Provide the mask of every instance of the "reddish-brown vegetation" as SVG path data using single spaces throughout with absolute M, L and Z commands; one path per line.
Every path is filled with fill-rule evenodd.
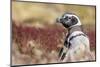
M 11 26 L 13 26 L 12 30 L 13 36 L 13 40 L 15 40 L 15 42 L 20 44 L 19 47 L 20 45 L 21 49 L 27 48 L 27 45 L 26 45 L 28 41 L 33 40 L 41 45 L 41 47 L 45 50 L 51 51 L 52 50 L 57 50 L 58 49 L 57 46 L 58 44 L 62 44 L 64 43 L 60 40 L 64 40 L 64 37 L 67 35 L 65 35 L 67 32 L 65 29 L 56 25 L 52 26 L 48 26 L 45 28 L 39 28 L 24 26 L 26 27 L 19 25 L 21 26 L 17 26 L 14 22 L 13 25 Z M 95 47 L 95 29 L 91 27 L 87 27 L 89 26 L 85 27 L 84 28 L 85 33 L 86 32 L 90 39 L 91 48 L 94 47 Z M 21 51 L 23 51 L 22 49 Z M 24 51 L 25 53 L 25 50 Z M 26 51 L 27 53 L 27 50 Z
M 61 28 L 57 26 L 47 27 L 42 29 L 42 28 L 29 27 L 17 26 L 15 26 L 17 25 L 13 23 L 12 27 L 13 25 L 12 31 L 13 35 L 13 39 L 15 42 L 20 44 L 21 49 L 24 48 L 26 48 L 26 45 L 28 41 L 33 40 L 38 43 L 41 44 L 43 49 L 49 51 L 53 50 L 57 50 L 57 46 L 58 44 L 62 44 L 64 43 L 60 40 L 65 38 L 62 37 L 64 37 L 66 33 L 65 29 Z
M 26 64 L 26 63 L 30 64 L 33 63 L 31 64 L 46 63 L 56 63 L 57 59 L 57 53 L 59 53 L 59 51 L 58 51 L 61 47 L 63 45 L 64 39 L 66 35 L 67 31 L 66 29 L 60 26 L 54 25 L 46 25 L 45 28 L 39 28 L 27 26 L 20 25 L 16 25 L 14 22 L 12 25 L 12 39 L 13 44 L 11 45 L 16 46 L 17 46 L 19 50 L 16 50 L 16 47 L 13 48 L 15 52 L 14 54 L 15 54 L 17 55 L 13 55 L 13 57 L 15 57 L 13 61 L 15 65 L 16 64 L 17 64 L 21 62 L 23 62 L 20 64 Z M 86 35 L 88 35 L 90 39 L 90 43 L 91 49 L 93 49 L 94 51 L 95 47 L 95 28 L 92 26 L 84 26 L 84 32 L 88 34 Z M 31 48 L 27 45 L 29 42 L 33 42 L 32 41 L 36 42 L 30 45 L 33 46 L 31 45 L 36 46 L 38 47 L 35 48 L 31 47 Z M 26 61 L 23 60 L 28 58 L 28 61 L 26 60 Z M 21 58 L 16 58 L 19 56 Z M 15 53 L 17 53 L 18 51 L 18 55 Z M 27 62 L 29 61 L 30 59 L 30 61 L 31 62 Z M 59 46 L 60 44 L 60 48 Z

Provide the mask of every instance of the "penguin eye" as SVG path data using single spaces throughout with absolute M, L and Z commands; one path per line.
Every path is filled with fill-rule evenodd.
M 71 17 L 68 18 L 71 19 Z

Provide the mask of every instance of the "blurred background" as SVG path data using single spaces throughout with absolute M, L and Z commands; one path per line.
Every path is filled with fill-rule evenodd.
M 95 27 L 96 22 L 95 15 L 95 11 L 96 11 L 94 6 L 85 6 L 79 5 L 63 4 L 45 3 L 26 2 L 24 2 L 12 1 L 12 64 L 14 65 L 18 65 L 35 64 L 40 64 L 53 63 L 57 63 L 57 59 L 59 51 L 59 50 L 62 46 L 66 35 L 67 33 L 67 29 L 66 29 L 60 24 L 56 23 L 56 18 L 60 16 L 64 13 L 67 12 L 74 13 L 79 16 L 80 19 L 83 25 L 83 29 L 85 33 L 89 36 L 90 40 L 90 44 L 91 50 L 93 53 L 94 57 L 95 58 L 90 60 L 95 60 L 96 38 L 95 40 L 96 36 Z

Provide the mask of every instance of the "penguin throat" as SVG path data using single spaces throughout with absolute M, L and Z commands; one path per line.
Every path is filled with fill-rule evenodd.
M 76 26 L 75 26 L 68 28 L 68 30 L 69 34 L 70 34 L 76 31 L 82 31 L 82 26 L 80 25 Z

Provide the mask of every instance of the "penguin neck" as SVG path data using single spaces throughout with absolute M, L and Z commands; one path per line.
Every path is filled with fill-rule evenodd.
M 82 26 L 80 25 L 76 25 L 78 26 L 75 26 L 68 28 L 69 35 L 70 34 L 76 31 L 82 31 Z

